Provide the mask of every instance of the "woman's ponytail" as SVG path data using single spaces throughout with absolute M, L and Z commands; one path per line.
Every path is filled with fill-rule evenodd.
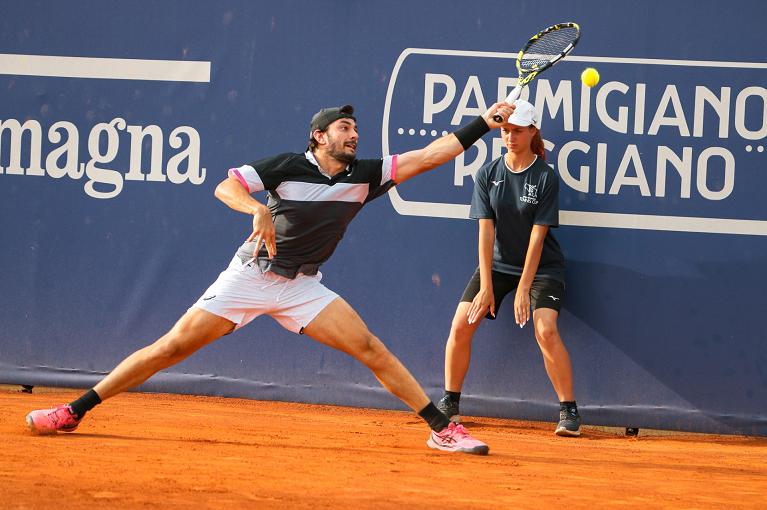
M 544 143 L 539 129 L 535 128 L 535 133 L 531 141 L 531 151 L 545 161 L 546 158 L 545 153 Z

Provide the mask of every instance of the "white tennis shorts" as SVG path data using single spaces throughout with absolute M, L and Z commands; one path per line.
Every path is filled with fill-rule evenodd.
M 227 268 L 192 306 L 202 309 L 229 320 L 236 324 L 236 329 L 243 327 L 257 317 L 264 314 L 271 316 L 285 328 L 298 334 L 306 326 L 327 306 L 339 296 L 319 282 L 322 277 L 321 273 L 311 276 L 300 274 L 292 280 L 270 272 L 263 273 L 257 264 L 244 265 L 236 255 Z

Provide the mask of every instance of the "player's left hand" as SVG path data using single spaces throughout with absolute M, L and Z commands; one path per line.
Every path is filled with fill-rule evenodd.
M 253 230 L 246 240 L 246 242 L 256 241 L 253 256 L 257 257 L 262 245 L 265 245 L 269 259 L 274 258 L 277 252 L 276 245 L 276 240 L 275 227 L 269 210 L 261 204 L 254 213 L 253 218 Z
M 492 129 L 500 128 L 512 114 L 516 106 L 503 102 L 498 102 L 491 106 L 483 115 L 483 117 L 489 127 Z M 503 120 L 502 122 L 496 122 L 493 118 L 496 114 L 501 116 Z
M 520 287 L 516 291 L 514 303 L 515 322 L 522 328 L 530 318 L 530 288 L 525 289 Z

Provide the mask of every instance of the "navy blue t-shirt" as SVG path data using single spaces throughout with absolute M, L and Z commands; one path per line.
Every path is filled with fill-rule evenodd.
M 558 202 L 559 180 L 552 168 L 538 157 L 526 170 L 515 173 L 508 168 L 503 156 L 481 167 L 475 177 L 475 185 L 469 217 L 476 219 L 494 219 L 495 237 L 492 270 L 514 275 L 522 274 L 533 225 L 559 226 L 559 211 Z M 565 272 L 564 258 L 561 249 L 550 228 L 546 236 L 536 276 L 552 278 L 564 282 Z

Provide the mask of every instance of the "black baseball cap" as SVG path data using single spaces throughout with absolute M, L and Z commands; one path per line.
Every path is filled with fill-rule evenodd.
M 310 133 L 312 133 L 316 130 L 325 131 L 329 125 L 337 120 L 344 118 L 349 118 L 356 121 L 356 119 L 353 115 L 354 111 L 354 107 L 348 104 L 338 107 L 324 108 L 319 111 L 312 117 L 310 125 Z

